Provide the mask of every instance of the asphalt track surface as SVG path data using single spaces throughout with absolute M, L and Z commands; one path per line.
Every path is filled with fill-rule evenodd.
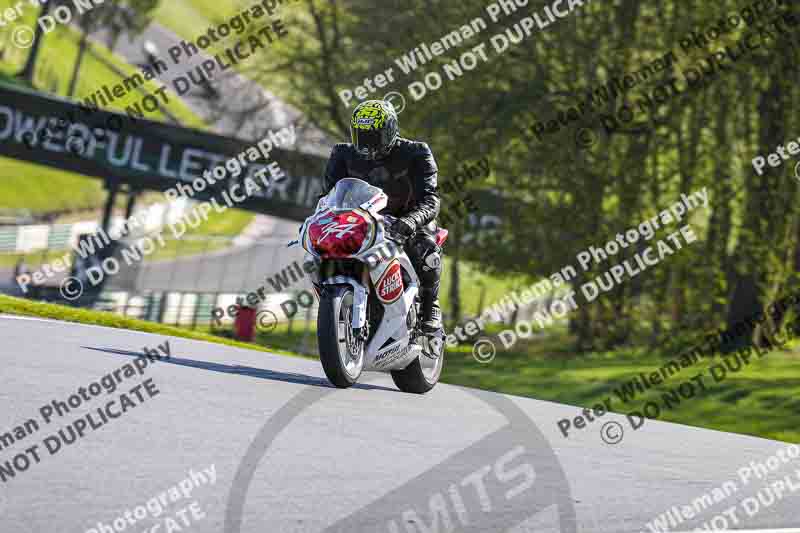
M 218 252 L 185 257 L 170 261 L 146 261 L 139 267 L 140 271 L 137 275 L 137 287 L 141 290 L 204 291 L 229 292 L 249 292 L 257 289 L 265 284 L 265 278 L 280 273 L 295 262 L 302 262 L 304 252 L 300 246 L 287 247 L 289 242 L 298 239 L 300 222 L 271 218 L 270 222 L 272 226 L 268 234 L 260 238 L 250 246 L 242 247 L 230 247 Z M 266 285 L 270 292 L 273 287 Z
M 263 286 L 270 292 L 276 292 L 266 279 L 282 273 L 295 262 L 302 264 L 304 252 L 298 245 L 288 249 L 287 243 L 297 238 L 298 222 L 274 219 L 280 229 L 248 246 L 226 248 L 217 252 L 191 255 L 177 259 L 139 262 L 130 267 L 121 261 L 120 276 L 110 277 L 109 290 L 129 290 L 129 284 L 133 282 L 138 292 L 150 290 L 157 291 L 243 293 L 254 291 Z M 0 269 L 0 293 L 4 290 L 15 295 L 20 291 L 13 280 L 13 269 Z M 289 277 L 292 288 L 300 290 L 310 288 L 310 283 L 305 277 L 296 283 Z M 66 271 L 48 280 L 48 285 L 57 286 L 70 273 Z M 68 254 L 70 250 L 64 250 L 61 254 Z M 38 268 L 38 263 L 34 263 L 34 268 Z
M 0 435 L 33 417 L 41 428 L 0 451 L 0 466 L 34 444 L 39 446 L 41 460 L 0 485 L 0 530 L 19 533 L 100 531 L 118 518 L 123 531 L 261 532 L 372 531 L 557 531 L 630 532 L 649 531 L 645 524 L 674 505 L 682 506 L 727 481 L 735 481 L 740 490 L 675 530 L 688 531 L 800 466 L 800 459 L 744 487 L 736 469 L 787 448 L 785 443 L 652 421 L 633 432 L 623 416 L 606 415 L 604 421 L 619 421 L 626 433 L 616 446 L 604 443 L 596 426 L 562 437 L 555 421 L 579 414 L 576 407 L 443 385 L 424 396 L 399 393 L 387 376 L 368 374 L 364 384 L 345 391 L 328 387 L 318 362 L 145 333 L 0 315 L 2 370 Z M 62 400 L 135 359 L 145 345 L 152 348 L 169 341 L 170 359 L 152 363 L 109 395 L 104 392 L 46 426 L 39 409 L 54 400 Z M 126 412 L 50 455 L 42 444 L 46 437 L 150 378 L 159 393 L 140 402 Z M 738 529 L 799 528 L 796 510 L 800 493 L 793 493 L 739 524 Z M 162 493 L 167 504 L 160 515 L 141 506 Z M 216 479 L 190 481 L 189 473 L 213 467 Z M 188 491 L 173 501 L 167 490 L 184 480 Z M 185 510 L 192 502 L 202 519 Z M 127 509 L 132 523 L 123 525 Z

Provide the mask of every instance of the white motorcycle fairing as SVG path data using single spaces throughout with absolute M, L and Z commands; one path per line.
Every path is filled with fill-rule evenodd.
M 388 303 L 381 300 L 384 311 L 383 319 L 365 349 L 365 370 L 378 371 L 387 371 L 404 368 L 423 353 L 417 345 L 410 345 L 409 331 L 406 326 L 409 313 L 413 306 L 419 289 L 419 281 L 413 266 L 405 253 L 401 251 L 391 259 L 378 263 L 370 272 L 370 278 L 377 291 L 381 280 L 395 264 L 399 264 L 411 281 L 404 289 L 401 295 L 392 302 Z M 321 281 L 321 285 L 331 285 L 350 284 L 354 290 L 352 325 L 353 329 L 365 326 L 368 290 L 360 282 L 348 276 L 335 276 Z M 381 230 L 375 246 L 366 250 L 353 259 L 364 259 L 371 254 L 374 256 L 376 248 L 383 246 L 385 236 Z M 394 337 L 395 341 L 382 348 L 387 341 Z M 400 334 L 399 338 L 394 336 Z
M 307 252 L 305 261 L 314 263 L 319 274 L 314 283 L 319 289 L 320 309 L 317 320 L 317 334 L 322 366 L 330 382 L 341 389 L 354 385 L 362 371 L 376 371 L 390 373 L 395 384 L 404 392 L 425 393 L 431 390 L 439 380 L 444 356 L 432 357 L 424 353 L 424 347 L 413 341 L 418 331 L 420 282 L 413 266 L 403 247 L 404 237 L 388 234 L 385 228 L 393 226 L 393 217 L 381 214 L 389 199 L 382 190 L 356 178 L 342 178 L 328 194 L 319 200 L 316 210 L 302 225 L 298 242 Z

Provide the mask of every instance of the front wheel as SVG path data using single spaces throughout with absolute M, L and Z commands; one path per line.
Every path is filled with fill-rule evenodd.
M 317 323 L 318 343 L 321 362 L 325 373 L 330 382 L 337 387 L 344 388 L 352 386 L 358 379 L 363 369 L 364 363 L 364 341 L 355 335 L 352 328 L 353 288 L 348 286 L 325 286 L 321 292 Z
M 423 394 L 431 390 L 436 384 L 440 377 L 444 362 L 444 349 L 441 354 L 435 361 L 424 355 L 421 355 L 405 368 L 401 370 L 391 371 L 391 375 L 394 382 L 401 391 L 410 393 Z

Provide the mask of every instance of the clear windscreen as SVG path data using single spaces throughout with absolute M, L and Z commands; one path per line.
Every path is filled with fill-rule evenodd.
M 354 209 L 371 200 L 377 195 L 382 193 L 381 189 L 370 185 L 362 180 L 354 178 L 345 178 L 337 182 L 334 189 L 330 192 L 326 198 L 326 205 L 328 208 L 345 209 Z

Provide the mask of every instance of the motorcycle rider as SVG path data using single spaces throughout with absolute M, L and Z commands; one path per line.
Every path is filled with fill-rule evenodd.
M 441 353 L 443 333 L 439 295 L 441 271 L 441 249 L 435 241 L 436 218 L 440 210 L 440 201 L 437 189 L 437 166 L 428 144 L 400 137 L 397 115 L 391 103 L 381 100 L 368 100 L 357 105 L 353 112 L 350 125 L 352 143 L 341 143 L 334 146 L 327 165 L 323 181 L 323 191 L 330 191 L 338 180 L 349 177 L 360 179 L 383 190 L 388 197 L 387 207 L 381 212 L 397 218 L 389 231 L 411 238 L 406 241 L 405 249 L 420 280 L 422 309 L 421 328 L 426 338 L 422 339 L 423 349 L 430 356 L 437 357 Z M 425 340 L 434 350 L 425 349 Z

